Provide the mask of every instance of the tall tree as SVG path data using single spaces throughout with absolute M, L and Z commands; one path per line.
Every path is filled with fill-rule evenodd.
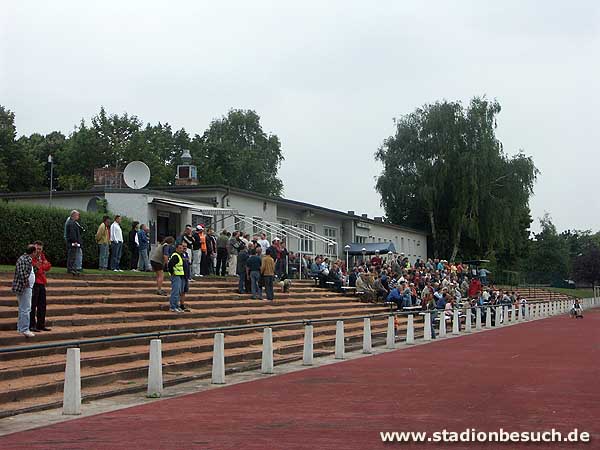
M 239 110 L 233 109 L 228 112 L 227 116 L 214 120 L 202 136 L 196 135 L 192 143 L 191 152 L 195 163 L 198 167 L 200 181 L 205 184 L 224 184 L 250 190 L 268 195 L 281 195 L 283 188 L 283 183 L 277 176 L 278 170 L 284 158 L 282 154 L 279 138 L 275 135 L 265 133 L 260 124 L 260 118 L 256 112 L 249 110 Z
M 531 249 L 529 258 L 526 264 L 526 269 L 530 279 L 526 281 L 540 283 L 548 283 L 559 282 L 564 279 L 568 278 L 570 261 L 569 248 L 565 239 L 559 235 L 553 222 L 549 214 L 547 212 L 540 220 L 540 232 L 535 234 L 531 244 Z
M 458 102 L 440 102 L 424 106 L 396 121 L 396 134 L 385 140 L 375 157 L 382 162 L 384 167 L 376 185 L 387 215 L 392 221 L 426 228 L 431 232 L 434 256 L 465 257 L 481 257 L 494 252 L 512 252 L 515 246 L 508 237 L 516 233 L 526 241 L 529 215 L 528 201 L 538 172 L 531 159 L 521 153 L 511 158 L 504 154 L 501 144 L 495 136 L 496 118 L 501 106 L 495 101 L 489 101 L 484 98 L 474 98 L 466 109 Z

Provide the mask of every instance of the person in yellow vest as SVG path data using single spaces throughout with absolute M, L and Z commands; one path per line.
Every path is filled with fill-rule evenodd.
M 185 274 L 184 270 L 183 251 L 184 251 L 182 242 L 178 242 L 175 249 L 168 262 L 168 270 L 171 275 L 170 312 L 182 313 L 184 311 L 179 308 L 180 297 L 184 287 Z

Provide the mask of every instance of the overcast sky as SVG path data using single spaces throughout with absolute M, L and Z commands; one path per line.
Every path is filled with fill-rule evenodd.
M 280 136 L 285 160 L 280 171 L 286 197 L 346 211 L 382 215 L 373 181 L 381 169 L 372 156 L 385 138 L 394 132 L 393 118 L 406 114 L 423 104 L 443 99 L 468 101 L 472 96 L 484 94 L 501 102 L 498 133 L 509 155 L 521 150 L 532 156 L 541 172 L 531 204 L 534 218 L 550 212 L 559 230 L 570 228 L 599 230 L 598 174 L 600 170 L 600 2 L 596 1 L 325 1 L 107 1 L 0 1 L 0 104 L 14 111 L 19 135 L 57 130 L 68 134 L 82 117 L 88 119 L 103 105 L 112 113 L 133 113 L 147 123 L 168 122 L 176 129 L 183 127 L 192 134 L 203 132 L 213 118 L 224 115 L 231 108 L 255 109 L 261 117 L 263 129 Z

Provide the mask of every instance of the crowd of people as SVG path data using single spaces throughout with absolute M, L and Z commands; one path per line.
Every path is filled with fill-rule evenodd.
M 479 306 L 513 305 L 524 310 L 527 300 L 514 292 L 503 291 L 488 283 L 487 270 L 439 259 L 417 260 L 412 264 L 404 254 L 383 257 L 377 252 L 370 258 L 361 258 L 349 269 L 344 261 L 322 255 L 312 256 L 295 254 L 287 250 L 285 242 L 275 237 L 270 243 L 265 233 L 253 236 L 237 231 L 231 233 L 224 229 L 218 236 L 211 228 L 187 225 L 180 237 L 164 237 L 158 244 L 151 247 L 148 225 L 133 222 L 131 230 L 126 236 L 130 254 L 130 271 L 152 271 L 156 274 L 157 294 L 169 297 L 169 310 L 176 313 L 189 311 L 185 297 L 194 278 L 206 276 L 236 276 L 238 280 L 238 294 L 250 294 L 252 299 L 263 299 L 263 289 L 268 302 L 274 300 L 274 287 L 277 282 L 286 293 L 290 288 L 292 279 L 300 270 L 304 277 L 315 278 L 321 287 L 341 291 L 345 288 L 354 289 L 364 300 L 397 305 L 397 309 L 429 310 L 437 320 L 449 319 L 457 308 L 462 311 Z M 46 274 L 52 267 L 43 251 L 43 243 L 37 241 L 27 247 L 26 252 L 17 260 L 13 285 L 19 304 L 18 332 L 27 337 L 33 337 L 35 332 L 50 331 L 45 325 L 46 305 Z M 122 272 L 120 265 L 125 236 L 120 226 L 121 218 L 118 214 L 112 221 L 105 215 L 95 234 L 99 255 L 99 269 Z M 73 210 L 65 223 L 64 234 L 67 251 L 67 271 L 75 275 L 82 273 L 82 234 L 85 230 L 79 222 L 79 212 Z M 169 275 L 171 283 L 169 295 L 163 288 L 165 272 Z M 489 309 L 493 321 L 504 319 L 495 317 L 495 308 Z M 484 321 L 487 308 L 481 310 Z

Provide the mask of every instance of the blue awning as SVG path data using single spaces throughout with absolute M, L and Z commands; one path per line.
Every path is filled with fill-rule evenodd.
M 394 244 L 391 242 L 385 242 L 381 243 L 351 243 L 349 251 L 348 250 L 349 255 L 362 255 L 363 251 L 363 247 L 366 251 L 365 254 L 369 255 L 373 255 L 378 251 L 381 255 L 386 254 L 389 252 L 395 253 L 396 251 Z

